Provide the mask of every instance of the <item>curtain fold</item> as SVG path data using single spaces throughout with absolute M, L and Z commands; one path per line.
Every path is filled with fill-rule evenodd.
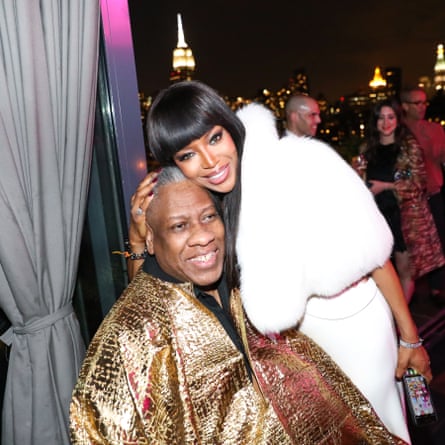
M 0 306 L 12 323 L 12 342 L 2 417 L 2 443 L 10 445 L 52 445 L 69 444 L 68 427 L 68 411 L 71 394 L 84 353 L 84 346 L 72 305 L 80 243 L 84 218 L 92 147 L 96 90 L 99 30 L 99 0 L 1 0 L 0 5 L 0 165 Z

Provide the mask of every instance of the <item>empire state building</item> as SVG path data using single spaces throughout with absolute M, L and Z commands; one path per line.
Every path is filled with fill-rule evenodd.
M 185 41 L 182 23 L 181 14 L 177 14 L 178 39 L 177 46 L 173 51 L 173 63 L 172 70 L 170 74 L 170 80 L 172 83 L 183 80 L 192 80 L 195 70 L 195 60 L 191 50 Z
M 444 45 L 440 43 L 437 47 L 437 58 L 436 63 L 434 67 L 434 86 L 435 90 L 445 90 L 445 68 L 444 49 Z

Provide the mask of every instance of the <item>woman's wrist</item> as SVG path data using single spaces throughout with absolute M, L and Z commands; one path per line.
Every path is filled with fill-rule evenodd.
M 145 242 L 143 243 L 132 243 L 126 239 L 125 243 L 126 253 L 127 253 L 126 257 L 131 260 L 142 260 L 146 258 L 148 254 L 147 248 Z
M 417 328 L 414 323 L 406 323 L 403 327 L 403 328 L 398 327 L 398 336 L 401 341 L 407 343 L 414 344 L 419 342 L 420 340 L 420 336 L 419 336 Z
M 143 252 L 146 248 L 146 245 L 145 240 L 135 242 L 130 239 L 131 240 L 125 241 L 125 244 L 127 251 L 136 252 L 134 253 L 139 253 Z
M 410 341 L 406 341 L 401 338 L 399 340 L 399 346 L 402 347 L 410 349 L 416 349 L 422 346 L 424 341 L 423 339 L 419 337 L 417 341 L 412 342 Z
M 403 306 L 397 312 L 393 312 L 395 319 L 398 333 L 398 337 L 404 341 L 410 343 L 417 343 L 420 337 L 419 336 L 418 329 L 406 304 L 403 300 Z

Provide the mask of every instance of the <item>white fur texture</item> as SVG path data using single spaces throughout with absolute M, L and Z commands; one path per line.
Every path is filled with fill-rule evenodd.
M 328 145 L 318 140 L 290 135 L 279 139 L 273 114 L 261 104 L 251 104 L 237 112 L 246 127 L 246 139 L 242 164 L 242 199 L 237 249 L 241 270 L 241 295 L 249 319 L 263 333 L 277 332 L 296 326 L 304 313 L 307 299 L 312 295 L 333 296 L 377 267 L 383 265 L 390 255 L 393 239 L 385 220 L 377 208 L 372 195 L 352 168 Z

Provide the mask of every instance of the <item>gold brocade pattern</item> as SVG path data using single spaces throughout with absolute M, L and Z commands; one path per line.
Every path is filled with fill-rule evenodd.
M 397 180 L 394 184 L 401 214 L 401 227 L 408 252 L 412 278 L 416 279 L 444 265 L 445 260 L 436 226 L 428 204 L 426 191 L 427 179 L 423 155 L 421 148 L 413 137 L 409 137 L 402 147 L 396 163 L 397 172 L 410 172 L 409 177 Z
M 403 440 L 391 434 L 376 415 L 368 401 L 327 354 L 309 338 L 302 333 L 294 329 L 271 338 L 261 335 L 247 321 L 244 325 L 244 316 L 238 294 L 232 296 L 232 309 L 236 316 L 240 333 L 249 345 L 250 356 L 260 389 L 273 406 L 288 433 L 295 444 L 306 445 L 360 445 L 367 444 L 384 445 L 395 444 L 399 445 L 406 444 Z
M 166 283 L 152 277 L 141 270 L 108 314 L 91 343 L 73 394 L 70 422 L 72 444 L 222 444 L 226 445 L 255 444 L 292 444 L 272 408 L 256 391 L 248 377 L 242 355 L 235 347 L 214 315 L 194 298 L 191 286 Z

